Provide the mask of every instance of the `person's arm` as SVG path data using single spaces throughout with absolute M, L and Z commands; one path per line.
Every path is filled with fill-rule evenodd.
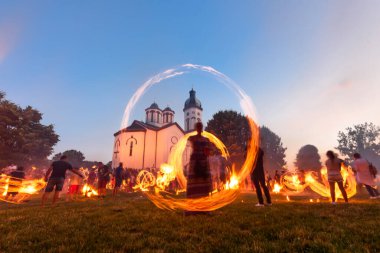
M 50 166 L 45 175 L 44 180 L 45 181 L 47 181 L 49 176 L 52 171 L 52 166 Z
M 83 174 L 78 171 L 80 170 L 75 169 L 71 169 L 72 172 L 76 174 L 82 178 L 84 178 L 84 175 Z

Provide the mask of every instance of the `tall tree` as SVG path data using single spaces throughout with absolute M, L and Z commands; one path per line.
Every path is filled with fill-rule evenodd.
M 286 164 L 285 157 L 286 157 L 285 152 L 287 148 L 283 146 L 281 138 L 267 127 L 263 125 L 260 129 L 260 145 L 264 152 L 264 166 L 265 170 L 272 174 L 273 174 L 275 170 L 279 170 L 283 169 Z
M 302 146 L 299 150 L 294 163 L 298 170 L 309 170 L 318 171 L 322 168 L 322 164 L 320 160 L 321 158 L 318 152 L 318 148 L 313 145 L 309 145 Z
M 352 156 L 355 152 L 372 154 L 372 156 L 380 156 L 380 127 L 373 124 L 374 123 L 369 123 L 365 122 L 367 123 L 354 125 L 353 127 L 348 127 L 343 131 L 338 132 L 338 146 L 336 147 L 340 152 L 341 154 L 345 156 L 347 162 L 352 162 Z
M 59 160 L 62 155 L 63 155 L 67 156 L 67 160 L 75 167 L 81 167 L 85 159 L 85 158 L 82 152 L 77 150 L 73 150 L 67 150 L 62 153 L 58 153 L 54 155 L 53 160 Z
M 212 133 L 220 139 L 224 143 L 227 148 L 231 148 L 240 152 L 244 152 L 248 140 L 250 136 L 250 130 L 247 119 L 241 114 L 235 111 L 229 110 L 223 110 L 225 111 L 220 111 L 213 115 L 212 119 L 208 121 L 205 130 Z
M 207 122 L 206 130 L 217 136 L 226 146 L 231 154 L 232 162 L 236 162 L 239 166 L 244 160 L 244 158 L 247 142 L 251 135 L 249 125 L 247 119 L 241 114 L 235 111 L 229 110 L 220 111 L 213 115 L 213 118 Z M 261 145 L 265 153 L 264 160 L 264 165 L 266 170 L 272 173 L 276 170 L 282 169 L 286 165 L 285 158 L 285 154 L 286 148 L 284 147 L 280 137 L 266 127 L 260 127 Z
M 23 108 L 5 99 L 5 93 L 0 91 L 0 167 L 6 166 L 10 164 L 37 165 L 43 163 L 52 152 L 53 151 L 53 147 L 59 140 L 59 136 L 56 134 L 52 125 L 45 125 L 41 124 L 42 114 L 37 110 L 29 106 Z

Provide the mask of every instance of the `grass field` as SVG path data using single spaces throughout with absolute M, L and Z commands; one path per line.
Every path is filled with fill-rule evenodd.
M 331 205 L 325 200 L 318 203 L 309 203 L 308 198 L 299 198 L 287 203 L 284 197 L 275 196 L 273 205 L 269 207 L 255 207 L 256 199 L 254 194 L 243 194 L 232 204 L 209 215 L 183 216 L 182 212 L 170 212 L 159 209 L 138 193 L 123 194 L 115 200 L 110 197 L 103 200 L 85 199 L 70 203 L 61 202 L 55 207 L 48 206 L 41 208 L 37 198 L 23 205 L 15 205 L 0 203 L 0 252 L 380 252 L 380 200 L 370 200 L 362 198 L 354 198 L 350 204 Z

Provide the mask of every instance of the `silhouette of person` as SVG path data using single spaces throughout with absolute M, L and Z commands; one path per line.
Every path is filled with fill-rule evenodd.
M 264 168 L 263 163 L 264 151 L 260 148 L 259 147 L 257 160 L 256 165 L 251 175 L 251 179 L 254 185 L 256 190 L 257 196 L 259 203 L 255 205 L 259 207 L 265 206 L 264 205 L 264 200 L 262 194 L 261 188 L 263 188 L 264 193 L 266 197 L 267 203 L 269 205 L 271 205 L 271 198 L 269 190 L 266 184 Z
M 192 153 L 190 159 L 188 172 L 187 179 L 187 198 L 195 198 L 208 196 L 212 189 L 212 183 L 210 170 L 209 166 L 208 159 L 212 145 L 209 139 L 203 136 L 202 137 L 203 128 L 203 124 L 200 122 L 196 122 L 195 127 L 198 135 L 191 136 L 188 140 L 192 148 Z

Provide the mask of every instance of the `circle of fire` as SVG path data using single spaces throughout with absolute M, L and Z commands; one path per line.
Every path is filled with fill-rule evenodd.
M 186 179 L 183 173 L 182 154 L 186 147 L 187 139 L 191 136 L 197 134 L 194 132 L 190 133 L 181 138 L 171 152 L 167 164 L 162 164 L 154 183 L 154 192 L 143 190 L 143 193 L 158 207 L 162 209 L 173 210 L 180 209 L 190 211 L 210 211 L 215 210 L 229 204 L 235 200 L 239 193 L 239 183 L 243 181 L 250 173 L 256 161 L 256 157 L 259 143 L 259 134 L 258 127 L 255 122 L 256 115 L 254 106 L 249 96 L 229 77 L 209 66 L 205 66 L 192 64 L 185 64 L 175 68 L 169 69 L 154 76 L 144 83 L 134 94 L 127 104 L 120 129 L 127 127 L 130 115 L 132 110 L 143 94 L 152 86 L 170 78 L 188 73 L 192 70 L 197 70 L 210 74 L 233 91 L 238 98 L 242 109 L 247 119 L 252 137 L 248 140 L 246 158 L 242 166 L 238 172 L 233 174 L 222 190 L 211 194 L 207 197 L 203 197 L 194 199 L 179 198 L 164 190 L 173 180 L 177 180 L 180 187 L 180 191 L 185 191 L 186 187 Z M 222 142 L 212 134 L 205 131 L 202 134 L 215 144 L 225 158 L 228 156 L 227 150 Z M 148 180 L 143 176 L 138 186 L 142 189 L 146 189 L 145 184 L 151 184 L 154 180 Z

